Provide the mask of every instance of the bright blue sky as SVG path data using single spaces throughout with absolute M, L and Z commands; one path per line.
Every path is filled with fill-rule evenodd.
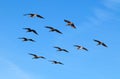
M 10 1 L 6 0 L 1 0 L 0 3 L 0 30 L 1 28 L 0 35 L 1 36 L 0 43 L 0 79 L 120 79 L 120 47 L 119 49 L 120 39 L 119 35 L 120 33 L 120 0 L 29 0 L 25 0 L 21 1 L 13 0 Z M 48 32 L 48 29 L 44 28 L 47 25 L 55 27 L 63 32 L 63 35 Z M 45 19 L 31 18 L 22 16 L 27 13 L 37 13 L 45 17 Z M 40 59 L 36 60 L 31 60 L 32 56 L 29 56 L 28 53 L 33 53 L 44 56 L 48 59 L 46 60 Z M 18 38 L 23 36 L 33 38 L 37 41 L 36 43 L 26 42 L 25 43 L 18 39 Z M 39 36 L 35 35 L 31 33 L 27 33 L 21 28 L 28 27 L 35 29 L 39 34 Z M 75 23 L 77 29 L 72 29 L 71 27 L 67 27 L 63 19 L 67 19 Z M 67 49 L 71 52 L 69 53 L 57 52 L 52 46 L 59 46 Z M 109 46 L 106 48 L 101 46 L 97 46 L 93 39 L 97 39 L 104 42 Z M 77 49 L 72 46 L 76 44 L 81 45 L 88 48 L 88 52 L 80 50 L 75 50 Z M 54 65 L 47 61 L 48 60 L 55 60 L 63 62 L 66 65 Z

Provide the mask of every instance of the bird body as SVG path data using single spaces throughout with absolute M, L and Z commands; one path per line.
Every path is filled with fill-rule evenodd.
M 67 50 L 56 46 L 53 48 L 55 48 L 59 49 L 56 51 L 59 51 L 70 52 Z
M 22 28 L 28 31 L 26 32 L 32 32 L 37 35 L 39 34 L 33 29 L 29 28 Z
M 98 40 L 93 40 L 99 44 L 96 45 L 101 45 L 105 47 L 108 47 L 106 44 Z
M 29 41 L 34 42 L 36 41 L 30 38 L 23 37 L 18 39 L 22 39 L 22 41 Z
M 78 45 L 73 45 L 76 47 L 77 47 L 78 50 L 81 49 L 88 51 L 88 49 L 82 46 Z
M 48 26 L 44 27 L 50 29 L 50 32 L 54 32 L 54 31 L 61 34 L 63 33 L 57 29 L 54 28 L 50 26 Z
M 24 16 L 28 15 L 29 16 L 32 18 L 36 17 L 44 19 L 44 17 L 38 14 L 30 13 L 28 14 L 24 14 Z
M 72 22 L 68 20 L 64 19 L 64 23 L 65 21 L 69 27 L 70 26 L 75 29 L 76 27 L 73 22 Z
M 58 64 L 65 65 L 63 63 L 58 61 L 53 60 L 49 62 L 52 62 L 52 64 Z
M 29 55 L 32 55 L 34 57 L 31 59 L 39 59 L 37 58 L 47 59 L 45 57 L 36 55 L 36 54 L 29 53 Z

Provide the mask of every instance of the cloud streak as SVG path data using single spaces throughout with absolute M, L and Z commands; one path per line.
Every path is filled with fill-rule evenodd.
M 5 59 L 0 59 L 0 61 L 1 65 L 0 63 L 1 67 L 0 70 L 2 70 L 0 73 L 1 74 L 0 79 L 32 79 L 31 76 L 24 71 L 15 64 L 10 61 L 9 61 Z

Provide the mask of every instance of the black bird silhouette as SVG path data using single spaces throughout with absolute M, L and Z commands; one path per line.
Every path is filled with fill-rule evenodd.
M 39 34 L 33 29 L 29 28 L 22 28 L 28 31 L 26 32 L 32 32 L 37 35 Z
M 57 29 L 54 28 L 49 26 L 44 27 L 47 28 L 51 29 L 50 30 L 50 32 L 54 32 L 54 31 L 61 34 L 63 33 Z
M 31 59 L 39 59 L 37 58 L 47 59 L 45 57 L 36 55 L 36 54 L 29 53 L 29 55 L 32 55 L 34 57 Z
M 77 47 L 78 50 L 81 49 L 88 51 L 88 49 L 82 46 L 78 45 L 73 45 L 76 47 Z
M 36 17 L 44 19 L 44 17 L 38 14 L 28 13 L 30 14 L 24 14 L 25 17 L 27 15 L 33 18 L 34 17 Z
M 65 65 L 61 62 L 53 60 L 51 60 L 49 61 L 53 63 L 51 64 L 58 64 Z
M 56 51 L 60 51 L 69 52 L 68 50 L 60 48 L 60 47 L 57 46 L 53 47 L 59 49 Z
M 23 37 L 18 39 L 22 39 L 22 41 L 29 41 L 34 42 L 36 41 L 30 38 Z
M 105 47 L 108 47 L 106 44 L 98 40 L 93 40 L 99 44 L 96 45 L 101 45 Z
M 65 21 L 69 27 L 70 25 L 72 28 L 76 28 L 76 27 L 73 22 L 72 22 L 68 20 L 64 19 L 64 23 Z

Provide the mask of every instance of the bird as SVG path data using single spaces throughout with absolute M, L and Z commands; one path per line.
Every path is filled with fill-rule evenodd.
M 57 46 L 53 47 L 59 49 L 56 51 L 60 51 L 69 52 L 68 50 L 60 48 L 60 47 Z
M 108 47 L 106 44 L 98 40 L 94 40 L 96 39 L 93 40 L 99 44 L 96 45 L 101 45 L 105 47 Z
M 69 26 L 70 26 L 75 29 L 76 27 L 73 22 L 72 22 L 68 20 L 64 19 L 64 22 L 66 22 L 68 27 Z
M 27 15 L 30 16 L 31 18 L 36 17 L 44 19 L 44 17 L 38 14 L 30 13 L 28 14 L 24 14 L 25 17 Z
M 48 26 L 44 27 L 50 29 L 50 32 L 54 32 L 54 31 L 58 33 L 63 34 L 62 32 L 57 29 L 54 28 L 50 26 Z
M 82 46 L 78 45 L 73 45 L 76 47 L 77 47 L 78 50 L 81 49 L 88 51 L 88 49 Z
M 34 57 L 31 59 L 39 59 L 37 58 L 47 59 L 45 57 L 36 55 L 36 54 L 29 53 L 29 55 L 32 55 Z
M 22 28 L 28 31 L 26 32 L 32 32 L 37 35 L 39 34 L 33 29 L 29 28 Z
M 55 60 L 51 60 L 49 61 L 53 63 L 51 64 L 58 64 L 65 65 L 63 63 Z
M 18 39 L 22 39 L 22 41 L 29 41 L 34 42 L 36 41 L 30 38 L 22 37 Z

